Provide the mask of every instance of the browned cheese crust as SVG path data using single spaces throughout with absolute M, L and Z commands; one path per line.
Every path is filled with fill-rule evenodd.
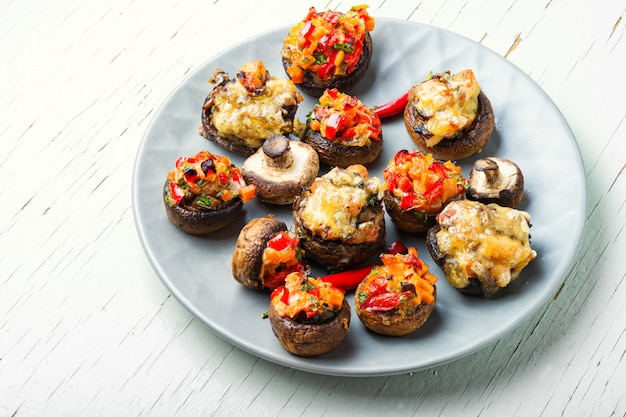
M 259 148 L 254 148 L 246 145 L 244 141 L 239 140 L 236 138 L 227 138 L 220 136 L 212 121 L 213 93 L 221 89 L 225 89 L 227 84 L 236 82 L 236 78 L 231 80 L 225 80 L 215 86 L 211 93 L 206 98 L 202 108 L 201 119 L 201 127 L 200 134 L 211 141 L 228 150 L 243 155 L 252 155 Z M 284 107 L 284 119 L 293 121 L 297 111 L 297 105 Z
M 413 106 L 407 105 L 404 112 L 404 120 L 406 129 L 409 135 L 420 151 L 427 154 L 431 153 L 434 158 L 441 160 L 460 160 L 481 151 L 491 135 L 494 127 L 494 114 L 490 101 L 482 90 L 478 97 L 478 115 L 472 124 L 466 128 L 460 131 L 455 136 L 443 140 L 437 144 L 431 147 L 426 146 L 426 138 L 416 126 L 423 125 L 425 121 Z
M 426 241 L 427 247 L 432 258 L 439 267 L 443 269 L 444 265 L 445 257 L 439 250 L 436 235 L 441 229 L 440 225 L 437 224 L 428 230 L 426 237 Z M 469 283 L 466 287 L 460 288 L 455 288 L 460 292 L 471 295 L 477 295 L 484 296 L 484 292 L 480 280 L 476 278 L 469 278 Z
M 331 270 L 339 270 L 360 264 L 379 251 L 384 246 L 386 233 L 384 218 L 379 223 L 379 231 L 377 239 L 375 241 L 356 244 L 349 244 L 340 240 L 327 240 L 310 231 L 304 224 L 298 212 L 302 204 L 302 200 L 299 196 L 294 203 L 293 218 L 295 233 L 301 237 L 300 243 L 305 252 L 307 258 L 311 259 L 318 263 L 326 266 Z

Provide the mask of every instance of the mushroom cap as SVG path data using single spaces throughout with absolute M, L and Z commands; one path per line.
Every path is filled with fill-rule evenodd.
M 256 152 L 258 147 L 252 146 L 244 140 L 239 138 L 230 138 L 221 136 L 217 129 L 213 123 L 212 109 L 213 105 L 213 94 L 226 89 L 228 84 L 236 82 L 236 80 L 225 79 L 216 85 L 206 98 L 202 108 L 201 119 L 201 124 L 198 132 L 204 137 L 226 149 L 241 155 L 250 155 Z M 294 121 L 298 106 L 297 105 L 283 106 L 283 119 Z M 259 138 L 265 140 L 268 138 Z
M 347 243 L 341 240 L 327 240 L 307 228 L 299 214 L 303 201 L 299 196 L 295 201 L 293 207 L 293 222 L 294 230 L 301 238 L 300 242 L 305 252 L 306 257 L 324 266 L 330 270 L 340 270 L 355 266 L 364 262 L 371 256 L 377 253 L 385 244 L 386 230 L 385 222 L 383 216 L 376 222 L 379 229 L 377 238 L 373 241 L 354 244 Z
M 244 226 L 240 232 L 236 242 L 236 246 L 232 256 L 231 267 L 233 277 L 236 281 L 245 286 L 252 289 L 262 289 L 262 284 L 260 276 L 263 258 L 263 253 L 270 239 L 278 232 L 288 230 L 286 224 L 280 220 L 276 219 L 271 214 L 265 217 L 253 219 Z
M 426 242 L 427 248 L 433 260 L 440 268 L 444 269 L 445 255 L 440 251 L 436 235 L 441 229 L 440 225 L 436 224 L 427 231 L 426 238 Z M 468 285 L 465 287 L 454 287 L 463 294 L 483 296 L 485 295 L 480 279 L 471 277 L 468 281 Z
M 312 146 L 318 154 L 321 162 L 329 166 L 337 166 L 345 168 L 354 164 L 371 165 L 379 156 L 383 147 L 383 140 L 382 133 L 379 140 L 372 140 L 368 146 L 354 146 L 346 145 L 336 140 L 331 140 L 323 136 L 320 132 L 309 128 L 310 121 L 307 121 L 305 130 L 302 141 Z
M 360 321 L 369 329 L 376 333 L 388 336 L 403 336 L 414 332 L 424 324 L 434 309 L 436 302 L 434 301 L 429 304 L 422 303 L 417 305 L 405 306 L 401 309 L 389 311 L 367 311 L 361 308 L 362 303 L 359 298 L 359 294 L 363 283 L 355 290 L 354 302 L 355 310 Z M 436 288 L 434 294 L 436 300 Z
M 242 200 L 238 198 L 229 203 L 222 208 L 217 210 L 200 210 L 192 209 L 184 205 L 170 205 L 164 201 L 167 216 L 170 221 L 184 232 L 195 235 L 202 235 L 210 233 L 226 227 L 233 222 L 241 211 L 243 206 Z M 169 187 L 170 180 L 166 180 L 164 185 L 163 192 L 165 196 Z
M 516 164 L 508 159 L 496 157 L 481 158 L 475 162 L 468 178 L 469 187 L 467 191 L 467 198 L 473 200 L 482 202 L 486 204 L 491 203 L 496 203 L 502 206 L 514 208 L 519 204 L 523 196 L 524 188 L 524 178 L 522 172 Z
M 372 38 L 370 33 L 366 33 L 364 40 L 363 49 L 359 60 L 353 71 L 346 75 L 336 76 L 326 80 L 321 80 L 315 71 L 304 71 L 304 81 L 296 85 L 299 89 L 308 94 L 315 97 L 320 97 L 326 89 L 335 88 L 343 92 L 348 92 L 362 79 L 367 71 L 371 60 L 373 48 Z M 282 58 L 282 62 L 285 72 L 291 64 L 288 58 Z
M 401 200 L 397 197 L 393 195 L 386 189 L 383 200 L 387 213 L 396 227 L 399 229 L 408 233 L 421 234 L 425 234 L 431 226 L 433 226 L 436 222 L 436 214 L 428 215 L 415 209 L 403 210 L 400 208 Z
M 291 204 L 304 188 L 312 183 L 319 171 L 319 156 L 312 147 L 305 143 L 289 139 L 282 135 L 274 135 L 266 141 L 260 149 L 245 160 L 242 166 L 242 173 L 247 183 L 257 186 L 257 195 L 261 200 L 271 204 L 282 205 Z
M 328 352 L 334 349 L 341 344 L 348 332 L 351 315 L 351 310 L 348 302 L 344 299 L 340 311 L 329 321 L 317 324 L 308 324 L 300 323 L 288 317 L 283 317 L 279 316 L 272 302 L 270 304 L 268 313 L 272 329 L 281 344 L 286 350 L 295 355 L 306 357 L 317 356 Z
M 478 97 L 478 113 L 476 118 L 472 124 L 458 132 L 453 137 L 445 139 L 435 145 L 430 147 L 426 145 L 426 137 L 414 128 L 424 123 L 415 106 L 407 105 L 404 112 L 404 118 L 405 126 L 409 135 L 420 151 L 426 154 L 431 153 L 434 158 L 441 160 L 460 160 L 481 151 L 492 134 L 494 126 L 494 113 L 490 102 L 485 93 L 481 90 Z

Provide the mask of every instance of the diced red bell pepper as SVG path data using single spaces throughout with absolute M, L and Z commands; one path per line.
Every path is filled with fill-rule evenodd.
M 320 79 L 323 80 L 330 78 L 331 75 L 334 70 L 334 62 L 329 60 L 329 62 L 322 64 L 318 70 L 317 74 Z
M 416 199 L 416 195 L 413 193 L 408 193 L 401 198 L 400 207 L 402 210 L 406 210 L 411 208 L 414 204 Z
M 406 291 L 401 293 L 383 293 L 375 295 L 369 297 L 361 304 L 361 308 L 367 311 L 390 311 L 399 306 L 401 301 L 402 297 L 410 297 L 411 295 L 410 291 Z
M 320 290 L 318 288 L 314 288 L 312 289 L 307 291 L 307 293 L 312 295 L 318 298 L 320 298 Z
M 306 39 L 307 38 L 311 35 L 315 28 L 311 21 L 307 21 L 300 31 L 300 35 L 301 37 Z
M 333 113 L 328 117 L 326 126 L 325 135 L 328 139 L 336 139 L 342 119 L 341 113 Z
M 269 240 L 267 246 L 278 251 L 280 251 L 289 247 L 292 246 L 293 239 L 285 232 L 279 232 L 273 237 Z
M 401 242 L 399 241 L 395 241 L 391 243 L 385 248 L 385 253 L 390 254 L 396 254 L 403 253 L 403 254 L 408 252 L 408 251 L 407 247 Z
M 185 195 L 184 191 L 175 183 L 170 181 L 169 185 L 170 189 L 170 195 L 175 204 L 179 204 L 183 199 Z
M 285 287 L 278 287 L 272 291 L 271 296 L 270 294 L 270 299 L 272 299 L 278 296 L 280 296 L 280 301 L 288 305 L 289 303 L 289 292 L 287 288 Z

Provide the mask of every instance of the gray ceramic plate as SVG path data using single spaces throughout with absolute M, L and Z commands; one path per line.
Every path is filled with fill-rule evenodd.
M 292 226 L 290 208 L 270 206 L 256 201 L 247 204 L 240 219 L 227 228 L 206 237 L 185 235 L 166 219 L 160 188 L 178 156 L 194 154 L 203 149 L 229 156 L 240 167 L 244 158 L 229 153 L 198 135 L 201 107 L 211 87 L 207 81 L 217 67 L 234 76 L 242 63 L 261 58 L 273 75 L 284 76 L 279 53 L 288 27 L 274 30 L 237 45 L 209 60 L 176 88 L 157 113 L 146 132 L 138 152 L 132 181 L 133 207 L 137 230 L 149 261 L 168 290 L 199 320 L 215 333 L 239 348 L 265 359 L 292 368 L 329 375 L 366 376 L 404 373 L 438 365 L 460 358 L 497 340 L 526 320 L 554 295 L 567 274 L 580 242 L 586 217 L 586 194 L 584 170 L 575 139 L 565 120 L 551 100 L 529 77 L 502 57 L 474 42 L 445 30 L 410 22 L 380 18 L 373 33 L 374 53 L 367 75 L 351 93 L 370 106 L 379 105 L 405 92 L 411 84 L 423 80 L 430 71 L 473 69 L 485 93 L 490 97 L 496 117 L 496 130 L 482 153 L 462 162 L 463 172 L 467 175 L 474 160 L 482 156 L 500 156 L 517 162 L 525 175 L 526 193 L 520 208 L 532 215 L 532 245 L 539 255 L 501 297 L 489 300 L 464 296 L 449 286 L 440 270 L 432 261 L 421 237 L 399 234 L 388 220 L 387 242 L 398 240 L 416 247 L 438 277 L 438 301 L 434 312 L 424 326 L 412 335 L 400 338 L 383 337 L 367 331 L 353 312 L 350 332 L 340 347 L 331 353 L 312 359 L 300 358 L 285 352 L 271 331 L 269 320 L 261 319 L 268 306 L 268 294 L 249 290 L 235 282 L 230 271 L 231 256 L 239 230 L 250 219 L 272 213 Z M 399 149 L 414 149 L 400 117 L 383 122 L 384 150 L 377 163 L 370 168 L 370 174 L 380 176 L 385 165 Z M 316 101 L 307 96 L 297 112 L 302 121 Z

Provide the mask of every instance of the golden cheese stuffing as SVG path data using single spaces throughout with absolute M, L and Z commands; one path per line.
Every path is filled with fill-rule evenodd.
M 476 117 L 478 109 L 478 96 L 481 90 L 474 73 L 471 69 L 467 69 L 453 75 L 447 72 L 437 74 L 428 80 L 413 86 L 409 93 L 408 99 L 411 104 L 426 121 L 424 127 L 431 136 L 426 140 L 426 145 L 432 147 L 444 139 L 452 137 L 459 131 L 472 124 Z
M 463 288 L 469 284 L 469 278 L 479 278 L 486 296 L 491 295 L 517 278 L 524 267 L 538 255 L 530 246 L 530 215 L 526 212 L 493 204 L 484 204 L 468 200 L 452 201 L 437 217 L 441 229 L 436 236 L 439 250 L 445 257 L 444 271 L 448 280 L 454 287 Z
M 305 202 L 300 214 L 304 224 L 309 230 L 326 240 L 341 240 L 347 243 L 356 244 L 375 241 L 378 236 L 380 219 L 385 213 L 381 210 L 373 210 L 374 205 L 382 199 L 384 191 L 381 181 L 376 177 L 369 177 L 366 169 L 361 164 L 344 169 L 336 167 L 323 176 L 316 178 L 308 191 L 304 193 Z
M 212 107 L 211 111 L 212 123 L 221 137 L 241 140 L 248 146 L 254 148 L 260 147 L 264 140 L 275 134 L 287 134 L 293 130 L 293 121 L 284 117 L 287 112 L 286 108 L 297 106 L 303 99 L 292 81 L 271 76 L 260 61 L 254 61 L 255 65 L 245 64 L 242 68 L 248 71 L 251 66 L 254 71 L 262 73 L 262 77 L 248 72 L 244 73 L 246 77 L 225 84 L 223 88 L 216 88 L 212 97 Z M 250 77 L 260 84 L 258 89 L 251 91 L 249 85 L 244 84 Z

